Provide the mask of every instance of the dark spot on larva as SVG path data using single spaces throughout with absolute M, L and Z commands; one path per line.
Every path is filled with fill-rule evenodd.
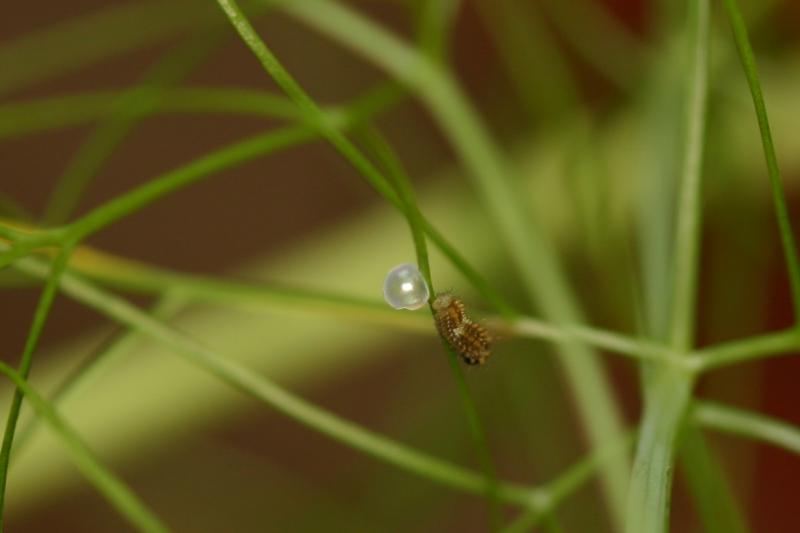
M 463 302 L 450 293 L 444 293 L 437 296 L 433 303 L 435 323 L 440 336 L 454 349 L 466 365 L 483 365 L 488 359 L 491 354 L 491 337 L 488 331 L 480 324 L 473 322 L 467 317 Z

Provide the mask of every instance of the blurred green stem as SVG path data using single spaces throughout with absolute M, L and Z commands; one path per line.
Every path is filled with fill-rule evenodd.
M 37 306 L 29 333 L 25 343 L 24 350 L 19 365 L 18 374 L 21 380 L 27 380 L 33 361 L 33 355 L 35 351 L 58 288 L 60 280 L 72 251 L 72 247 L 68 245 L 61 249 L 53 264 L 52 270 L 49 274 Z M 20 412 L 24 395 L 24 391 L 18 386 L 14 391 L 6 423 L 0 456 L 0 532 L 3 528 L 5 505 L 6 486 L 11 453 Z
M 707 79 L 709 48 L 710 9 L 708 0 L 689 0 L 688 42 L 691 55 L 687 104 L 687 115 L 683 170 L 679 189 L 677 227 L 675 235 L 673 297 L 671 304 L 670 345 L 676 352 L 688 354 L 692 344 L 696 297 L 696 285 L 700 231 L 700 179 L 706 117 Z M 690 403 L 693 375 L 674 367 L 656 365 L 644 376 L 644 411 L 631 480 L 626 527 L 627 533 L 661 533 L 669 530 L 669 516 L 674 464 L 675 449 L 686 409 Z
M 230 359 L 211 351 L 149 316 L 123 300 L 113 296 L 66 272 L 59 283 L 64 293 L 129 327 L 163 344 L 193 364 L 199 366 L 233 387 L 258 399 L 297 421 L 332 438 L 372 456 L 436 482 L 469 493 L 484 494 L 486 490 L 486 478 L 463 468 L 421 453 L 338 417 L 305 401 Z M 523 486 L 503 483 L 498 486 L 497 496 L 504 502 L 525 506 L 535 505 L 537 500 L 532 495 L 539 494 Z M 47 262 L 30 256 L 16 264 L 25 273 L 38 277 L 50 276 Z
M 287 12 L 352 49 L 408 85 L 426 105 L 452 144 L 468 171 L 467 175 L 498 231 L 498 237 L 504 241 L 521 276 L 528 299 L 541 307 L 548 318 L 558 323 L 581 323 L 583 318 L 560 267 L 555 250 L 539 231 L 519 193 L 509 163 L 487 133 L 486 128 L 449 71 L 429 61 L 394 35 L 340 4 L 324 0 L 314 0 L 282 6 Z M 593 352 L 581 346 L 563 346 L 560 361 L 568 378 L 582 421 L 593 447 L 601 447 L 604 441 L 622 431 L 621 415 L 610 386 L 605 379 L 602 365 Z M 603 468 L 602 485 L 615 523 L 621 525 L 623 521 L 629 470 L 626 458 L 610 462 Z
M 751 46 L 745 21 L 736 0 L 724 0 L 724 4 L 729 17 L 736 44 L 750 91 L 757 119 L 770 181 L 784 256 L 789 276 L 796 324 L 800 327 L 800 262 L 783 187 L 769 121 L 753 50 Z
M 384 160 L 390 169 L 395 171 L 395 187 L 384 177 L 340 130 L 327 124 L 326 115 L 285 68 L 255 31 L 245 15 L 234 0 L 217 0 L 220 6 L 244 42 L 251 50 L 268 74 L 305 115 L 309 123 L 319 125 L 320 133 L 375 187 L 403 213 L 410 226 L 420 265 L 429 280 L 431 279 L 423 230 L 425 223 L 416 203 L 410 182 L 406 179 L 401 168 L 386 144 L 376 137 L 368 137 L 380 158 Z M 497 484 L 495 470 L 488 444 L 476 407 L 472 399 L 456 355 L 448 345 L 444 342 L 473 440 L 486 476 L 487 494 L 492 509 L 493 523 L 499 522 L 499 511 L 497 507 Z
M 124 92 L 115 103 L 112 112 L 90 134 L 71 159 L 52 191 L 42 218 L 46 226 L 62 223 L 68 219 L 78 204 L 82 194 L 92 179 L 96 176 L 110 155 L 136 123 L 152 112 L 161 96 L 170 86 L 177 83 L 208 55 L 221 39 L 222 35 L 218 32 L 205 32 L 183 43 L 155 64 L 134 87 Z
M 768 443 L 800 455 L 800 428 L 762 414 L 743 410 L 706 401 L 696 401 L 691 410 L 692 420 L 704 427 L 753 439 L 759 442 Z
M 38 415 L 60 439 L 74 464 L 82 473 L 98 490 L 131 524 L 141 531 L 151 533 L 162 533 L 170 530 L 150 511 L 126 485 L 100 464 L 80 437 L 38 393 L 34 391 L 21 375 L 4 363 L 0 362 L 0 372 L 6 375 L 32 406 Z
M 61 404 L 80 392 L 113 360 L 126 352 L 139 338 L 138 332 L 128 329 L 123 329 L 112 336 L 109 340 L 105 342 L 84 362 L 63 380 L 48 400 L 55 407 Z M 151 313 L 154 319 L 164 320 L 183 306 L 183 299 L 171 296 L 167 293 L 155 304 Z M 34 435 L 42 418 L 35 418 L 20 430 L 15 442 L 13 453 L 17 454 L 24 450 L 24 446 Z

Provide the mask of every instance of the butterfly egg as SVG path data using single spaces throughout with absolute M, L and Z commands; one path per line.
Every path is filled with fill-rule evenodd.
M 426 305 L 430 295 L 428 286 L 418 268 L 412 264 L 401 264 L 390 270 L 385 279 L 383 288 L 384 298 L 392 308 L 413 310 L 418 309 Z

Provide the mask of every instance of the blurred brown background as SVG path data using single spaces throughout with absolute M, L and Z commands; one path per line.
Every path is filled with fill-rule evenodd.
M 115 468 L 177 531 L 316 531 L 322 516 L 349 531 L 484 531 L 484 506 L 479 500 L 446 492 L 360 455 L 254 403 L 238 418 L 200 434 L 192 434 L 163 451 Z M 177 193 L 91 237 L 92 246 L 184 271 L 222 274 L 256 256 L 278 255 L 322 229 L 353 216 L 380 201 L 340 156 L 324 143 L 318 142 L 235 168 Z M 427 420 L 457 404 L 447 369 L 439 359 L 428 362 L 404 356 L 409 346 L 390 345 L 381 349 L 395 355 L 298 391 L 313 401 L 378 431 L 405 424 L 424 447 Z M 264 129 L 262 118 L 158 115 L 139 123 L 103 167 L 78 209 L 80 214 L 166 170 L 224 144 Z M 258 28 L 290 71 L 322 103 L 347 102 L 384 76 L 379 72 L 281 14 L 259 17 Z M 783 451 L 715 435 L 710 439 L 727 469 L 737 472 L 738 457 L 746 457 L 752 484 L 739 496 L 755 532 L 794 531 L 798 525 L 796 503 L 800 487 L 800 461 Z M 452 46 L 460 77 L 498 137 L 509 140 L 522 130 L 545 136 L 524 118 L 501 62 L 471 2 L 466 1 L 459 11 Z M 94 126 L 88 125 L 0 142 L 0 189 L 34 213 L 40 213 L 63 167 Z M 701 384 L 700 394 L 737 402 L 740 383 L 763 411 L 800 425 L 796 380 L 800 373 L 800 360 L 791 356 L 726 370 Z M 408 99 L 378 120 L 416 181 L 452 164 L 452 155 L 434 125 L 416 103 Z M 9 532 L 60 531 L 124 531 L 127 527 L 88 484 L 22 516 L 9 515 Z M 6 101 L 92 89 L 121 89 L 136 82 L 152 63 L 184 39 L 184 35 L 9 94 Z M 770 222 L 765 236 L 770 253 L 759 258 L 771 274 L 762 286 L 767 319 L 752 331 L 720 330 L 713 320 L 710 289 L 704 292 L 700 316 L 712 317 L 699 330 L 703 343 L 787 326 L 792 313 L 776 231 Z M 273 85 L 241 42 L 228 30 L 224 42 L 186 78 L 185 84 L 217 84 L 272 89 Z M 71 2 L 7 3 L 0 18 L 0 43 L 6 43 L 63 20 L 109 6 L 109 2 L 80 0 Z M 4 358 L 17 362 L 40 290 L 32 287 L 3 291 L 0 301 L 0 337 Z M 503 431 L 514 415 L 501 413 L 487 423 L 502 473 L 512 480 L 528 481 L 538 462 L 515 440 L 526 421 L 513 431 Z M 101 320 L 97 315 L 60 296 L 44 330 L 43 350 L 89 330 Z M 705 222 L 704 269 L 730 261 L 725 217 L 711 212 Z M 586 99 L 598 113 L 612 112 L 621 96 L 574 57 Z M 652 5 L 638 0 L 603 0 L 604 7 L 647 39 Z M 360 9 L 407 36 L 413 23 L 398 2 L 358 2 Z M 608 359 L 632 422 L 639 412 L 634 370 L 627 361 Z M 549 358 L 541 358 L 525 370 L 543 374 L 555 397 L 564 397 L 551 416 L 574 420 L 557 371 Z M 786 0 L 773 20 L 784 23 L 767 39 L 797 42 L 800 3 Z M 697 521 L 678 476 L 672 531 L 696 531 Z M 466 431 L 439 437 L 439 451 L 452 449 L 451 460 L 472 461 Z M 596 485 L 590 484 L 576 499 L 584 502 L 599 498 Z M 592 273 L 574 265 L 580 283 L 591 285 Z M 575 427 L 576 443 L 563 453 L 577 457 L 583 445 Z M 436 349 L 434 344 L 419 339 L 409 348 Z M 755 42 L 758 53 L 775 49 L 764 40 Z M 441 397 L 433 408 L 415 398 Z M 736 306 L 738 287 L 731 286 L 728 302 Z M 753 212 L 770 214 L 770 204 L 753 206 Z M 414 486 L 414 494 L 397 494 L 403 484 Z M 798 207 L 798 191 L 790 191 L 794 214 Z M 408 404 L 415 405 L 416 419 L 408 420 Z M 481 387 L 479 378 L 469 375 L 472 386 Z

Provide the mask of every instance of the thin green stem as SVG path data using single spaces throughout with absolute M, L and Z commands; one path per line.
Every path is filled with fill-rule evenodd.
M 189 362 L 206 370 L 222 381 L 272 407 L 293 419 L 344 444 L 388 463 L 437 483 L 468 493 L 485 495 L 487 483 L 484 476 L 442 460 L 427 455 L 375 433 L 326 411 L 285 390 L 266 378 L 238 364 L 232 359 L 205 348 L 179 332 L 154 319 L 123 300 L 96 288 L 89 283 L 65 272 L 61 280 L 61 288 L 65 294 L 158 342 L 185 358 Z M 530 489 L 517 485 L 501 483 L 497 495 L 503 502 L 524 506 L 531 505 Z M 16 266 L 25 273 L 38 277 L 48 277 L 48 264 L 39 258 L 31 257 L 19 262 Z
M 242 39 L 250 49 L 273 80 L 306 115 L 309 122 L 319 124 L 321 134 L 369 180 L 386 199 L 397 198 L 393 202 L 407 218 L 417 250 L 418 260 L 433 293 L 430 271 L 427 259 L 427 250 L 423 233 L 423 218 L 416 204 L 413 191 L 398 162 L 389 149 L 388 145 L 373 135 L 371 140 L 377 154 L 395 174 L 396 193 L 391 185 L 341 132 L 339 128 L 328 125 L 325 114 L 282 65 L 259 36 L 234 0 L 217 0 L 219 4 Z M 496 500 L 496 478 L 485 435 L 475 406 L 468 389 L 456 356 L 448 350 L 451 363 L 470 429 L 481 461 L 487 472 L 487 488 L 492 501 Z
M 72 250 L 71 246 L 66 246 L 59 253 L 53 265 L 52 271 L 48 277 L 37 306 L 19 365 L 18 372 L 22 379 L 27 379 L 33 362 L 33 354 L 36 348 L 49 313 L 59 285 L 60 278 L 65 268 Z M 0 532 L 3 528 L 5 505 L 5 495 L 8 471 L 13 443 L 24 394 L 21 388 L 17 387 L 14 391 L 6 423 L 0 455 Z
M 635 35 L 599 4 L 585 0 L 575 0 L 568 2 L 557 0 L 545 0 L 542 4 L 572 49 L 599 74 L 619 87 L 625 89 L 633 87 L 636 77 L 646 58 L 646 45 Z
M 548 318 L 558 323 L 581 323 L 582 317 L 558 262 L 555 250 L 539 231 L 522 199 L 523 195 L 514 190 L 514 179 L 508 163 L 486 132 L 486 128 L 449 72 L 430 61 L 389 32 L 363 18 L 343 5 L 325 0 L 316 0 L 282 6 L 285 11 L 355 51 L 388 72 L 414 90 L 440 125 L 467 169 L 467 176 L 483 201 L 498 231 L 498 238 L 503 239 L 522 277 L 523 285 L 530 300 L 541 306 Z M 621 433 L 621 416 L 609 384 L 605 381 L 601 363 L 591 351 L 577 345 L 565 345 L 559 362 L 563 364 L 583 422 L 593 443 L 598 446 L 607 436 Z M 603 486 L 616 524 L 623 523 L 629 469 L 624 459 L 604 465 Z
M 402 204 L 405 217 L 408 223 L 415 249 L 418 267 L 428 286 L 430 293 L 429 302 L 433 299 L 435 292 L 430 267 L 424 228 L 424 219 L 417 202 L 413 186 L 399 159 L 383 136 L 373 127 L 368 125 L 361 129 L 360 136 L 368 149 L 382 165 Z
M 30 33 L 14 41 L 4 42 L 0 50 L 0 96 L 62 74 L 123 53 L 148 46 L 178 34 L 188 28 L 209 26 L 216 20 L 214 11 L 209 6 L 189 0 L 176 0 L 166 3 L 156 0 L 142 0 L 132 3 L 115 4 L 74 19 L 70 19 Z
M 100 346 L 77 368 L 62 381 L 48 400 L 54 408 L 62 404 L 79 393 L 111 362 L 122 355 L 134 345 L 139 338 L 139 332 L 124 329 L 113 334 L 111 338 Z M 167 293 L 155 305 L 150 315 L 155 319 L 163 320 L 172 315 L 183 305 L 182 299 L 173 297 Z M 14 454 L 20 453 L 38 428 L 42 418 L 35 418 L 20 430 L 15 440 L 15 445 L 12 450 Z
M 473 398 L 469 390 L 459 358 L 452 347 L 442 338 L 441 340 L 447 356 L 454 377 L 476 453 L 481 464 L 485 481 L 485 494 L 489 503 L 490 525 L 492 530 L 496 530 L 500 525 L 501 510 L 499 505 L 500 495 L 500 486 L 485 430 Z
M 419 11 L 417 37 L 419 47 L 433 62 L 445 63 L 448 55 L 448 39 L 450 35 L 450 30 L 462 0 L 422 0 L 422 5 Z
M 396 101 L 401 93 L 396 85 L 390 83 L 370 92 L 345 110 L 331 110 L 321 120 L 311 119 L 315 126 L 295 126 L 255 136 L 218 150 L 158 177 L 143 185 L 103 205 L 67 226 L 65 238 L 75 242 L 140 209 L 159 198 L 176 191 L 209 175 L 278 149 L 285 148 L 315 139 L 318 135 L 323 121 L 326 129 L 346 129 L 368 119 Z M 423 219 L 426 233 L 442 252 L 493 307 L 507 317 L 515 316 L 516 312 L 430 223 Z M 402 205 L 393 188 L 369 161 L 347 140 L 347 156 L 364 175 L 369 177 L 370 183 L 391 203 L 402 210 Z M 0 268 L 25 254 L 29 250 L 18 250 L 9 256 L 0 255 Z
M 69 264 L 69 268 L 104 285 L 131 292 L 163 295 L 174 294 L 189 299 L 245 307 L 266 307 L 284 311 L 289 305 L 307 311 L 346 317 L 395 326 L 422 333 L 433 333 L 428 319 L 422 315 L 411 313 L 397 313 L 378 300 L 359 298 L 347 295 L 265 283 L 250 283 L 195 275 L 185 272 L 175 271 L 124 258 L 82 246 L 77 248 Z M 583 344 L 635 359 L 659 361 L 694 371 L 702 364 L 706 351 L 698 351 L 698 357 L 687 358 L 660 344 L 614 332 L 582 325 L 560 325 L 525 316 L 508 320 L 498 315 L 485 318 L 486 325 L 504 337 L 518 337 L 548 341 L 558 344 Z M 772 349 L 790 349 L 787 334 L 783 333 Z M 731 346 L 737 353 L 750 351 L 746 341 L 739 341 Z M 712 346 L 708 355 L 716 354 Z M 754 345 L 757 354 L 759 347 Z
M 669 506 L 672 487 L 675 451 L 675 447 L 691 394 L 691 383 L 684 374 L 673 369 L 660 370 L 648 379 L 648 399 L 640 430 L 640 435 L 632 474 L 626 531 L 630 533 L 657 533 L 668 531 Z
M 405 214 L 410 227 L 416 250 L 418 264 L 422 274 L 428 283 L 430 292 L 429 304 L 431 315 L 435 314 L 432 305 L 435 295 L 435 291 L 432 280 L 423 226 L 423 217 L 419 209 L 411 182 L 396 155 L 382 136 L 375 129 L 366 129 L 362 136 L 369 147 L 386 169 L 404 207 Z M 500 525 L 500 513 L 498 497 L 498 483 L 496 471 L 489 447 L 487 437 L 476 406 L 466 382 L 463 370 L 460 365 L 458 356 L 446 340 L 442 338 L 442 343 L 445 349 L 467 420 L 468 425 L 487 483 L 487 495 L 490 505 L 491 522 L 494 530 Z
M 635 432 L 629 432 L 620 438 L 605 444 L 600 448 L 594 450 L 567 469 L 556 478 L 537 490 L 537 497 L 538 505 L 524 512 L 501 533 L 522 533 L 535 527 L 562 503 L 569 495 L 573 494 L 589 480 L 597 471 L 601 465 L 621 455 L 627 455 L 633 443 Z
M 13 138 L 33 133 L 73 126 L 101 119 L 107 119 L 117 111 L 120 100 L 126 96 L 127 92 L 103 90 L 53 96 L 27 101 L 16 101 L 0 105 L 0 139 Z M 271 117 L 298 120 L 302 118 L 295 105 L 286 98 L 266 91 L 234 87 L 193 86 L 185 87 L 166 88 L 156 94 L 150 94 L 151 113 L 243 115 L 257 117 Z M 397 88 L 398 95 L 402 92 Z
M 696 352 L 695 357 L 700 370 L 705 372 L 734 364 L 746 362 L 753 362 L 766 357 L 796 352 L 800 350 L 800 332 L 795 327 L 785 330 L 736 341 L 729 342 L 705 348 Z
M 24 257 L 29 254 L 32 250 L 36 248 L 35 246 L 28 244 L 16 244 L 16 245 L 8 249 L 0 255 L 0 270 L 11 264 L 20 258 Z
M 204 301 L 243 307 L 285 309 L 292 307 L 308 311 L 347 317 L 393 325 L 420 332 L 431 333 L 430 322 L 426 316 L 414 313 L 398 313 L 379 300 L 355 297 L 345 294 L 326 292 L 270 283 L 250 283 L 195 275 L 156 267 L 80 248 L 74 262 L 70 264 L 70 268 L 105 285 L 132 292 L 155 293 L 163 295 L 173 294 L 194 301 Z
M 162 197 L 215 173 L 275 151 L 304 143 L 318 137 L 317 128 L 309 125 L 297 125 L 257 135 L 215 151 L 158 177 L 135 189 L 102 205 L 69 225 L 66 238 L 73 241 L 78 241 Z M 332 112 L 325 117 L 332 128 L 345 128 L 350 127 L 378 112 L 396 99 L 396 91 L 393 87 L 382 86 L 379 90 L 368 93 L 345 111 Z M 387 191 L 389 197 L 394 197 L 394 191 Z
M 800 261 L 794 237 L 779 168 L 767 112 L 756 64 L 755 55 L 751 46 L 745 21 L 736 0 L 723 0 L 730 20 L 736 44 L 750 91 L 757 119 L 773 197 L 784 256 L 787 266 L 791 287 L 796 324 L 800 325 Z
M 800 455 L 800 428 L 777 419 L 762 414 L 704 401 L 696 401 L 691 411 L 693 420 L 704 427 L 749 438 L 761 442 L 768 443 Z
M 174 291 L 189 299 L 248 306 L 268 306 L 280 309 L 288 305 L 295 305 L 308 310 L 334 314 L 338 316 L 352 314 L 357 318 L 391 324 L 421 332 L 431 332 L 427 320 L 412 313 L 398 314 L 387 308 L 383 301 L 355 298 L 347 295 L 306 290 L 296 287 L 249 283 L 192 275 L 188 273 L 168 270 L 79 247 L 70 264 L 71 268 L 104 284 L 127 291 L 164 294 Z M 611 331 L 580 325 L 555 324 L 522 315 L 510 321 L 495 316 L 486 318 L 486 324 L 504 336 L 515 336 L 558 343 L 579 343 L 636 359 L 669 363 L 687 370 L 704 372 L 729 365 L 792 352 L 800 349 L 800 334 L 794 328 L 751 338 L 709 346 L 696 351 L 688 358 L 664 345 Z
M 203 32 L 201 36 L 196 36 L 179 46 L 153 65 L 137 85 L 122 94 L 108 117 L 91 133 L 72 158 L 53 189 L 43 215 L 44 222 L 48 225 L 62 223 L 68 219 L 76 207 L 83 192 L 91 181 L 98 173 L 112 152 L 137 123 L 151 113 L 163 92 L 178 82 L 200 63 L 219 42 L 222 36 L 221 32 Z
M 657 361 L 687 368 L 696 366 L 693 362 L 689 361 L 679 353 L 664 345 L 643 339 L 639 339 L 618 333 L 582 325 L 556 324 L 546 322 L 528 317 L 520 317 L 508 324 L 498 322 L 493 319 L 488 319 L 488 323 L 493 325 L 498 330 L 520 336 L 549 340 L 554 342 L 579 343 L 622 355 L 635 359 L 647 361 Z
M 315 138 L 316 134 L 313 129 L 305 126 L 291 126 L 279 130 L 258 135 L 210 153 L 152 180 L 128 193 L 109 201 L 73 222 L 68 228 L 67 239 L 72 242 L 77 242 L 159 199 L 211 175 L 262 156 L 268 153 L 300 144 Z
M 472 0 L 485 24 L 508 73 L 518 97 L 533 121 L 560 119 L 577 108 L 580 102 L 578 85 L 565 54 L 544 19 L 539 3 L 519 2 L 515 0 Z M 539 65 L 541 69 L 530 66 Z
M 737 503 L 735 496 L 729 488 L 727 476 L 698 426 L 694 424 L 687 424 L 680 438 L 681 442 L 680 451 L 683 473 L 696 508 L 703 522 L 704 530 L 708 533 L 745 533 L 749 531 L 742 509 Z
M 144 532 L 155 533 L 168 532 L 167 528 L 123 482 L 118 479 L 98 461 L 74 429 L 69 426 L 58 414 L 55 409 L 34 390 L 30 386 L 22 375 L 4 363 L 0 361 L 0 372 L 6 375 L 22 393 L 41 419 L 45 422 L 62 443 L 76 467 L 120 513 L 137 529 Z
M 403 213 L 403 205 L 390 183 L 375 167 L 344 135 L 336 124 L 329 119 L 279 62 L 251 26 L 242 12 L 235 3 L 227 0 L 220 0 L 220 5 L 244 41 L 258 59 L 267 72 L 300 110 L 306 121 L 317 126 L 321 135 L 327 139 L 368 181 L 379 193 Z M 496 309 L 508 316 L 512 316 L 515 312 L 489 285 L 478 272 L 469 267 L 454 248 L 423 218 L 426 233 L 437 246 Z
M 707 111 L 710 12 L 709 1 L 696 0 L 696 9 L 690 9 L 693 19 L 692 24 L 696 29 L 692 36 L 692 69 L 689 78 L 686 133 L 682 174 L 679 187 L 677 226 L 675 232 L 675 255 L 670 344 L 674 349 L 686 352 L 692 347 L 694 335 L 697 294 L 697 284 L 701 235 L 701 180 Z
M 11 228 L 0 226 L 0 237 L 12 241 L 14 244 L 0 253 L 0 270 L 11 264 L 18 259 L 27 255 L 38 249 L 53 246 L 58 246 L 64 239 L 64 233 L 59 230 L 53 230 L 45 231 L 32 235 L 21 234 Z
M 334 314 L 338 316 L 351 314 L 356 318 L 394 324 L 417 331 L 432 333 L 429 322 L 420 315 L 394 312 L 381 301 L 269 284 L 246 283 L 194 275 L 160 268 L 87 249 L 81 247 L 69 267 L 104 284 L 129 291 L 166 294 L 173 291 L 187 298 L 248 306 L 257 305 L 272 306 L 279 310 L 288 305 L 296 305 L 308 310 Z M 486 318 L 487 325 L 504 336 L 516 336 L 550 341 L 556 343 L 573 343 L 584 344 L 637 359 L 658 360 L 691 369 L 696 367 L 697 358 L 688 359 L 659 344 L 613 332 L 581 325 L 561 325 L 523 316 L 510 320 L 495 316 Z
M 681 178 L 675 241 L 674 292 L 670 329 L 670 347 L 679 353 L 687 353 L 692 344 L 700 230 L 700 178 L 705 124 L 709 43 L 710 9 L 708 0 L 689 0 L 688 34 L 691 56 L 689 76 L 687 127 L 683 174 Z M 651 369 L 644 380 L 645 392 L 645 407 L 631 480 L 626 527 L 627 533 L 661 533 L 669 530 L 669 516 L 676 444 L 691 396 L 693 374 L 674 367 L 659 366 Z
M 390 440 L 327 412 L 291 394 L 260 375 L 245 368 L 230 359 L 205 348 L 121 299 L 95 287 L 85 281 L 67 272 L 61 276 L 60 287 L 66 295 L 106 315 L 129 328 L 157 341 L 236 388 L 272 406 L 292 418 L 345 444 L 405 470 L 445 486 L 471 494 L 483 494 L 486 489 L 485 477 L 469 470 L 432 457 Z M 504 502 L 544 512 L 549 511 L 587 482 L 598 468 L 628 447 L 619 444 L 631 441 L 627 437 L 621 441 L 607 444 L 580 461 L 545 486 L 533 489 L 510 483 L 499 483 L 497 495 Z M 42 258 L 32 257 L 18 262 L 15 266 L 28 275 L 40 278 L 49 277 L 50 266 Z

